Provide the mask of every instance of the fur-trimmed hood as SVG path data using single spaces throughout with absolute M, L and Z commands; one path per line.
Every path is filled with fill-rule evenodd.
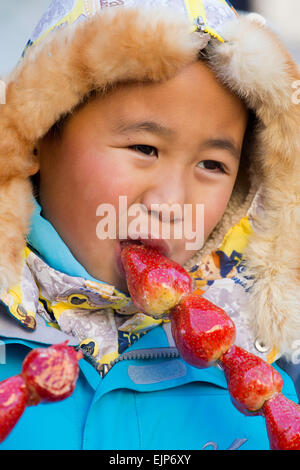
M 247 214 L 254 229 L 244 254 L 246 268 L 243 275 L 254 279 L 243 313 L 254 333 L 265 345 L 275 346 L 283 355 L 291 356 L 294 342 L 300 339 L 300 245 L 297 236 L 300 232 L 300 107 L 293 98 L 295 82 L 300 79 L 299 69 L 281 43 L 262 21 L 253 15 L 237 17 L 225 0 L 147 0 L 97 1 L 89 0 L 53 0 L 35 31 L 22 58 L 10 75 L 6 78 L 6 104 L 0 107 L 0 207 L 1 229 L 0 278 L 1 288 L 9 288 L 19 281 L 22 265 L 22 254 L 32 212 L 32 190 L 29 176 L 36 165 L 33 149 L 38 141 L 61 116 L 71 111 L 93 90 L 102 90 L 112 83 L 127 80 L 149 80 L 157 82 L 168 79 L 184 66 L 198 59 L 199 50 L 205 50 L 206 57 L 219 79 L 246 102 L 257 118 L 247 182 L 238 180 L 225 214 L 210 236 L 203 248 L 185 267 L 192 266 L 217 247 L 229 229 Z

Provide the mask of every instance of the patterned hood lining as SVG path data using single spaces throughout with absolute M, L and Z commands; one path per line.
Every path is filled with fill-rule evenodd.
M 42 318 L 48 326 L 56 328 L 73 339 L 84 351 L 86 356 L 91 358 L 95 365 L 108 365 L 140 338 L 155 327 L 169 322 L 168 318 L 157 320 L 139 311 L 132 303 L 130 298 L 109 284 L 93 282 L 80 277 L 69 276 L 51 267 L 27 246 L 23 254 L 23 272 L 21 284 L 8 291 L 2 291 L 0 298 L 15 319 L 27 330 L 34 331 L 39 323 L 38 317 Z M 221 307 L 233 318 L 237 328 L 236 344 L 272 362 L 276 355 L 276 351 L 267 349 L 262 352 L 257 349 L 256 343 L 241 312 L 243 305 L 247 298 L 247 292 L 251 285 L 251 281 L 243 276 L 242 254 L 248 242 L 252 229 L 249 219 L 245 217 L 227 233 L 220 247 L 204 258 L 201 263 L 192 267 L 189 272 L 194 281 L 195 292 L 205 297 Z M 44 333 L 48 339 L 48 331 L 39 326 L 40 336 L 38 340 L 42 341 Z
M 250 171 L 251 187 L 247 195 L 241 184 L 233 195 L 223 218 L 194 264 L 200 265 L 205 257 L 218 250 L 226 233 L 245 216 L 259 187 L 263 209 L 252 213 L 252 224 L 255 228 L 243 253 L 246 262 L 245 276 L 256 279 L 249 292 L 248 301 L 241 311 L 254 336 L 288 355 L 292 350 L 292 343 L 300 337 L 299 298 L 300 292 L 298 235 L 300 215 L 299 211 L 300 137 L 299 132 L 300 108 L 292 102 L 293 84 L 300 79 L 299 69 L 275 35 L 264 25 L 248 17 L 238 17 L 226 0 L 154 0 L 144 1 L 132 0 L 104 1 L 68 0 L 52 2 L 28 43 L 25 53 L 8 78 L 6 104 L 0 108 L 0 158 L 4 158 L 0 174 L 0 217 L 6 230 L 1 233 L 1 243 L 6 249 L 0 253 L 1 285 L 3 290 L 19 284 L 25 258 L 21 256 L 32 213 L 31 190 L 28 178 L 36 164 L 33 154 L 35 144 L 61 116 L 73 110 L 92 89 L 101 90 L 109 83 L 131 79 L 139 81 L 149 80 L 159 82 L 173 76 L 180 69 L 198 58 L 199 50 L 206 49 L 208 60 L 219 79 L 235 93 L 242 98 L 259 119 L 260 124 L 255 139 L 257 147 L 254 152 Z M 129 71 L 126 46 L 130 38 L 133 54 Z M 154 50 L 159 50 L 160 54 L 148 54 Z

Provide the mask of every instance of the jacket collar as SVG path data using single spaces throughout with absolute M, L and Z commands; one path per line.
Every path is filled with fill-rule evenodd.
M 118 295 L 124 298 L 124 294 L 106 283 L 91 276 L 72 254 L 68 247 L 61 238 L 51 223 L 43 216 L 41 207 L 38 202 L 34 198 L 34 211 L 32 216 L 30 230 L 27 239 L 29 246 L 33 248 L 44 261 L 55 270 L 59 271 L 73 277 L 80 277 L 90 281 L 95 282 L 98 286 L 103 285 L 104 290 L 113 290 Z
M 35 201 L 35 209 L 28 238 L 28 243 L 23 252 L 23 269 L 21 283 L 10 290 L 0 292 L 0 299 L 15 319 L 29 331 L 36 330 L 36 315 L 41 316 L 49 326 L 53 326 L 68 334 L 77 338 L 79 345 L 88 349 L 98 362 L 107 363 L 113 360 L 146 333 L 164 321 L 154 319 L 140 312 L 133 304 L 130 297 L 109 284 L 91 277 L 73 256 L 53 227 L 41 214 L 41 207 Z M 189 272 L 194 281 L 196 291 L 218 305 L 233 317 L 239 334 L 238 339 L 239 345 L 257 354 L 257 350 L 253 349 L 255 342 L 240 313 L 241 302 L 252 282 L 242 277 L 243 268 L 242 255 L 248 243 L 249 236 L 253 231 L 247 215 L 235 226 L 230 229 L 225 236 L 221 245 L 198 264 L 192 267 Z M 274 355 L 263 352 L 263 356 L 272 362 Z

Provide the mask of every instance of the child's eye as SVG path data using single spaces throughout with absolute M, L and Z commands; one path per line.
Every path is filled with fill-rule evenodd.
M 201 162 L 200 161 L 198 165 L 204 164 L 203 165 L 205 166 L 201 168 L 203 168 L 207 170 L 218 170 L 223 173 L 225 173 L 225 171 L 223 165 L 219 162 L 211 160 L 205 160 Z
M 134 145 L 129 147 L 130 148 L 137 151 L 150 156 L 157 156 L 158 154 L 157 150 L 155 147 L 147 145 Z

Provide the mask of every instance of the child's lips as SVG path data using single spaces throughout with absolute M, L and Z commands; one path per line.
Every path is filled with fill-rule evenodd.
M 149 247 L 157 249 L 158 252 L 163 255 L 167 257 L 170 257 L 171 252 L 171 248 L 169 244 L 166 240 L 159 238 L 151 237 L 150 233 L 147 238 L 141 237 L 134 239 L 129 238 L 125 240 L 120 240 L 121 247 L 129 243 L 137 243 L 142 244 Z
M 128 238 L 128 239 L 119 240 L 116 247 L 116 262 L 118 271 L 120 276 L 124 279 L 126 279 L 124 268 L 121 259 L 121 252 L 123 247 L 129 244 L 141 244 L 157 249 L 159 253 L 169 258 L 171 252 L 171 248 L 169 244 L 165 240 L 156 238 L 146 238 L 132 239 Z

